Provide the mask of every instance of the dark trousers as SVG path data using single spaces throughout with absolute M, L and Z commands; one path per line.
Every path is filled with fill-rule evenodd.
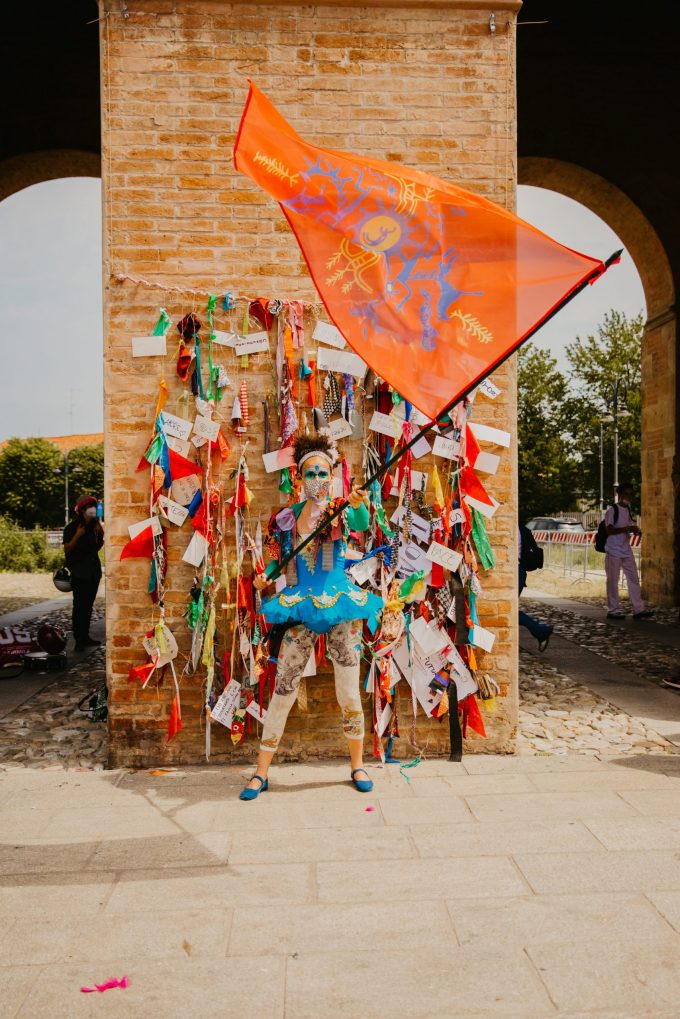
M 80 578 L 72 575 L 73 608 L 72 615 L 72 629 L 76 644 L 83 644 L 88 638 L 93 606 L 100 582 L 100 577 L 88 578 Z

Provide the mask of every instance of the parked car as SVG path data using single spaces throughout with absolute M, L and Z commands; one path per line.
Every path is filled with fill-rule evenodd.
M 577 520 L 562 519 L 545 517 L 537 517 L 529 520 L 526 525 L 529 530 L 534 531 L 565 531 L 583 533 L 584 528 L 581 522 Z

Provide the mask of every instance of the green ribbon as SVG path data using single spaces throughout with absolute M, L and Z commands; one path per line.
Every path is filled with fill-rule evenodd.
M 411 783 L 410 778 L 405 772 L 406 770 L 411 769 L 415 767 L 420 764 L 422 759 L 421 756 L 418 756 L 409 762 L 404 764 L 401 764 L 399 769 L 400 773 L 405 779 L 410 786 Z
M 170 317 L 169 316 L 164 308 L 160 308 L 160 316 L 157 322 L 152 335 L 157 336 L 161 336 L 165 334 L 171 323 Z
M 148 461 L 150 465 L 154 465 L 158 460 L 162 451 L 163 439 L 161 434 L 157 433 L 151 443 L 144 455 L 144 458 Z
M 404 599 L 408 597 L 416 586 L 424 577 L 424 570 L 417 570 L 410 576 L 404 580 L 399 589 L 399 598 Z
M 212 358 L 212 342 L 214 335 L 214 328 L 213 315 L 216 303 L 218 299 L 216 295 L 210 295 L 208 300 L 207 309 L 207 318 L 209 326 L 208 351 L 209 382 L 207 396 L 208 400 L 214 399 L 221 400 L 221 394 L 216 384 L 217 378 L 219 374 L 219 370 L 213 367 Z
M 290 476 L 290 472 L 288 468 L 281 469 L 280 478 L 279 491 L 290 495 L 293 494 L 293 488 Z
M 485 569 L 492 569 L 495 565 L 495 560 L 482 514 L 476 508 L 472 507 L 472 535 L 481 563 Z

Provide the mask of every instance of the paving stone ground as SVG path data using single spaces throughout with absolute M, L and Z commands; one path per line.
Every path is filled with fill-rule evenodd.
M 384 1019 L 385 1014 L 414 1019 L 525 1019 L 678 1019 L 677 980 L 680 959 L 680 758 L 676 746 L 533 651 L 521 653 L 521 714 L 517 757 L 467 755 L 461 764 L 425 760 L 409 771 L 410 785 L 395 766 L 368 766 L 376 788 L 363 796 L 351 786 L 345 761 L 272 768 L 270 790 L 252 804 L 236 798 L 249 772 L 236 767 L 104 771 L 105 728 L 74 709 L 77 701 L 103 673 L 103 651 L 85 657 L 0 722 L 0 1011 L 1 1019 L 90 1016 L 269 1019 Z M 575 610 L 558 623 L 584 644 L 598 631 Z M 126 975 L 128 988 L 83 995 L 79 988 Z M 646 644 L 647 662 L 663 665 L 653 640 L 632 636 Z M 546 617 L 546 605 L 531 608 Z

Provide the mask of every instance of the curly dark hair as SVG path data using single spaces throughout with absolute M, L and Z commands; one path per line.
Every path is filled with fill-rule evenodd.
M 296 464 L 299 464 L 301 458 L 306 454 L 312 452 L 320 452 L 331 456 L 331 448 L 329 440 L 326 436 L 320 435 L 314 437 L 301 435 L 296 438 L 293 447 L 293 455 Z

